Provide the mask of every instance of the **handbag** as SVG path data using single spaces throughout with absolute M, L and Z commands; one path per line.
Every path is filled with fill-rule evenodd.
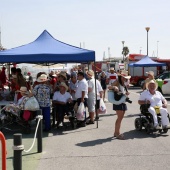
M 24 109 L 25 110 L 35 111 L 40 109 L 39 104 L 35 97 L 33 97 L 35 96 L 31 97 L 27 100 L 25 104 Z

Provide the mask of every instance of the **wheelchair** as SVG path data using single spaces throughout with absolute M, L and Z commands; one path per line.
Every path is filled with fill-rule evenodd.
M 76 114 L 74 110 L 74 103 L 68 103 L 66 107 L 67 107 L 67 111 L 65 112 L 64 117 L 66 119 L 68 119 L 72 129 L 76 129 L 77 127 L 77 121 Z M 57 119 L 58 122 L 58 117 L 57 108 L 56 104 L 54 107 L 53 105 L 52 111 L 53 123 L 53 127 L 54 127 L 57 125 L 55 124 Z M 65 127 L 63 128 L 67 129 L 69 125 L 65 123 L 64 124 Z
M 166 133 L 168 132 L 168 129 L 163 129 L 155 130 L 154 127 L 154 123 L 153 118 L 151 113 L 149 113 L 148 109 L 150 106 L 150 104 L 142 104 L 144 105 L 140 105 L 140 111 L 141 113 L 138 118 L 136 118 L 134 122 L 135 128 L 137 131 L 141 131 L 143 127 L 144 129 L 145 127 L 145 132 L 146 130 L 147 134 L 149 134 L 155 131 L 159 131 L 161 134 L 161 132 Z M 157 113 L 158 125 L 161 127 L 162 126 L 161 121 L 161 114 L 159 113 Z M 168 113 L 168 117 L 169 119 L 169 115 Z

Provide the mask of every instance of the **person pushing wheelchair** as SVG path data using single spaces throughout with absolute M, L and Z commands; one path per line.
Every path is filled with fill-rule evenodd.
M 153 117 L 154 125 L 154 129 L 158 130 L 161 129 L 161 128 L 158 123 L 157 114 L 157 112 L 160 112 L 161 116 L 162 124 L 162 129 L 168 129 L 170 128 L 168 115 L 167 106 L 167 101 L 162 94 L 158 91 L 157 90 L 158 85 L 156 81 L 154 80 L 150 80 L 150 81 L 146 83 L 146 90 L 143 91 L 140 96 L 138 102 L 140 105 L 145 104 L 150 104 L 149 108 L 148 109 L 149 113 L 151 113 Z

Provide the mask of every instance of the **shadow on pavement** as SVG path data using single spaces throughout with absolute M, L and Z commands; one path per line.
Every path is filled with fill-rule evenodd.
M 106 117 L 115 116 L 117 114 L 99 114 L 99 117 Z
M 142 114 L 139 113 L 137 114 L 129 114 L 124 116 L 124 118 L 126 118 L 137 117 Z
M 85 147 L 89 147 L 97 145 L 100 145 L 107 142 L 111 142 L 112 141 L 112 137 L 108 137 L 110 138 L 100 139 L 95 140 L 91 141 L 88 141 L 76 144 L 76 146 Z
M 126 140 L 131 139 L 136 139 L 151 138 L 156 138 L 162 136 L 160 137 L 165 137 L 170 136 L 164 133 L 160 133 L 156 132 L 149 134 L 148 135 L 144 129 L 142 131 L 138 131 L 134 129 L 134 130 L 129 131 L 124 133 L 125 138 Z

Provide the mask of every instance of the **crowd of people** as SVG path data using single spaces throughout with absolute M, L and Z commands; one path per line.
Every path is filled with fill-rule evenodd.
M 50 117 L 51 113 L 51 107 L 56 107 L 56 124 L 57 128 L 62 124 L 64 124 L 64 116 L 69 114 L 69 105 L 72 104 L 73 106 L 77 104 L 77 108 L 82 102 L 88 111 L 88 115 L 86 112 L 85 120 L 81 120 L 82 126 L 90 124 L 94 124 L 95 120 L 99 120 L 100 108 L 100 100 L 106 101 L 105 97 L 106 89 L 121 93 L 127 96 L 129 95 L 128 89 L 130 81 L 131 76 L 129 76 L 127 71 L 123 70 L 116 72 L 112 66 L 108 72 L 103 71 L 96 77 L 94 72 L 86 67 L 83 72 L 81 69 L 72 68 L 70 74 L 64 71 L 57 72 L 51 71 L 48 75 L 44 72 L 39 72 L 34 83 L 30 72 L 28 73 L 29 79 L 26 81 L 22 73 L 20 68 L 11 67 L 11 73 L 10 94 L 13 99 L 20 109 L 22 101 L 29 97 L 34 96 L 38 102 L 43 115 L 44 122 L 45 124 L 44 131 L 50 131 L 51 127 Z M 143 91 L 139 98 L 138 103 L 141 105 L 146 103 L 150 104 L 148 111 L 152 114 L 154 122 L 154 128 L 158 130 L 160 127 L 158 123 L 155 107 L 159 106 L 161 117 L 162 115 L 162 124 L 163 128 L 170 128 L 169 123 L 167 107 L 167 102 L 160 92 L 156 91 L 157 87 L 157 84 L 154 78 L 154 72 L 151 71 L 147 72 L 148 76 L 143 87 Z M 117 118 L 115 123 L 114 136 L 118 139 L 124 140 L 124 137 L 120 132 L 121 124 L 122 120 L 127 109 L 127 106 L 125 100 L 119 104 L 113 104 L 113 110 L 116 110 Z M 3 87 L 3 81 L 0 80 Z
M 86 124 L 94 124 L 94 121 L 99 119 L 99 115 L 100 99 L 103 99 L 105 102 L 105 93 L 107 84 L 112 83 L 116 80 L 118 74 L 113 75 L 113 68 L 110 69 L 110 73 L 101 72 L 98 76 L 98 80 L 95 81 L 95 76 L 93 71 L 86 68 L 82 71 L 81 69 L 75 68 L 72 69 L 70 74 L 64 71 L 57 72 L 51 71 L 48 75 L 44 72 L 39 72 L 34 83 L 30 72 L 27 73 L 28 76 L 27 81 L 24 77 L 20 68 L 12 67 L 11 69 L 10 82 L 9 87 L 10 85 L 10 92 L 9 96 L 5 96 L 7 100 L 14 100 L 15 105 L 9 107 L 12 109 L 15 109 L 11 107 L 17 106 L 18 109 L 22 107 L 18 107 L 24 98 L 34 96 L 37 100 L 42 111 L 44 121 L 45 125 L 44 131 L 49 131 L 51 128 L 50 118 L 51 106 L 56 107 L 57 122 L 56 126 L 58 127 L 64 123 L 64 117 L 68 112 L 68 104 L 72 103 L 75 104 L 76 102 L 78 107 L 82 103 L 83 103 L 89 114 L 86 114 L 85 120 L 81 122 L 83 127 Z M 24 94 L 25 97 L 23 97 L 22 89 L 28 89 Z M 52 100 L 52 105 L 50 104 Z

